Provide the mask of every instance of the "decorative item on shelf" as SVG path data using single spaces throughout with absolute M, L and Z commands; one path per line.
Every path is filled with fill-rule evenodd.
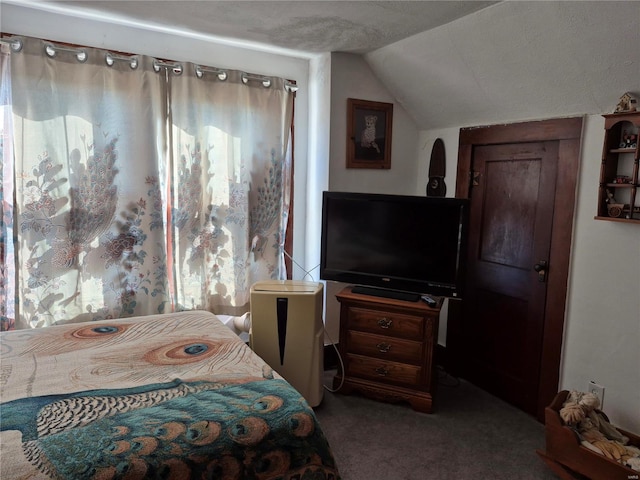
M 606 199 L 606 203 L 610 204 L 611 203 L 615 203 L 616 201 L 614 197 L 613 193 L 610 189 L 606 189 L 606 193 L 607 197 Z
M 608 203 L 607 206 L 608 215 L 611 217 L 617 218 L 621 217 L 624 210 L 624 204 L 616 203 Z
M 620 148 L 636 148 L 637 144 L 637 139 L 638 135 L 635 133 L 630 133 L 626 130 L 624 130 L 620 144 Z
M 632 112 L 636 111 L 637 100 L 630 92 L 626 92 L 625 94 L 621 96 L 615 109 L 613 113 L 625 113 Z
M 614 179 L 612 183 L 617 184 L 632 184 L 633 182 L 631 177 L 626 175 L 619 175 Z
M 606 190 L 607 198 L 607 214 L 609 217 L 618 218 L 622 217 L 623 213 L 625 209 L 629 210 L 627 205 L 623 203 L 618 203 L 614 197 L 613 192 L 609 189 Z M 628 215 L 624 218 L 630 218 Z

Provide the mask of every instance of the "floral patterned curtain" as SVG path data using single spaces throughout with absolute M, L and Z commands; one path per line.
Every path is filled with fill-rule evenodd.
M 286 278 L 283 253 L 289 202 L 290 164 L 288 150 L 294 95 L 282 79 L 257 77 L 240 72 L 216 72 L 190 63 L 172 67 L 146 56 L 121 57 L 99 49 L 65 47 L 26 37 L 22 51 L 11 53 L 10 82 L 5 54 L 2 58 L 2 95 L 6 95 L 3 111 L 13 110 L 0 127 L 3 131 L 2 241 L 0 291 L 2 328 L 23 328 L 188 309 L 207 309 L 216 313 L 240 314 L 248 310 L 249 288 L 257 280 Z
M 259 280 L 286 278 L 283 253 L 289 203 L 290 163 L 287 156 L 290 129 L 293 111 L 293 96 L 282 79 L 259 77 L 236 71 L 213 71 L 188 63 L 182 75 L 170 77 L 170 100 L 172 116 L 172 147 L 174 196 L 172 200 L 173 232 L 172 237 L 177 305 L 184 309 L 201 308 L 220 313 L 237 314 L 247 311 L 250 285 Z
M 167 286 L 162 157 L 164 153 L 165 83 L 163 77 L 154 71 L 151 59 L 140 57 L 133 69 L 131 62 L 112 61 L 110 66 L 105 60 L 107 52 L 91 48 L 75 49 L 56 48 L 38 39 L 25 39 L 23 51 L 11 55 L 11 72 L 15 185 L 15 205 L 13 225 L 16 236 L 15 244 L 17 288 L 16 328 L 40 327 L 63 321 L 77 321 L 157 313 L 171 302 Z

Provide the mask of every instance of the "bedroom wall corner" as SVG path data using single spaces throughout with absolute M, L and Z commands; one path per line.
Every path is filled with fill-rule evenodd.
M 294 254 L 303 250 L 305 273 L 294 268 L 293 279 L 300 279 L 318 281 L 319 277 L 321 230 L 322 192 L 329 188 L 330 133 L 331 113 L 331 55 L 327 53 L 312 58 L 310 62 L 309 89 L 309 149 L 305 183 L 306 189 L 304 215 L 299 218 L 295 212 L 294 223 Z M 331 298 L 328 292 L 328 285 L 324 286 L 324 301 L 325 345 L 337 342 L 339 326 L 338 322 L 326 321 L 334 315 L 327 311 L 327 299 Z M 301 217 L 304 221 L 295 221 Z M 304 236 L 300 234 L 301 229 Z
M 595 220 L 605 118 L 599 115 L 585 116 L 572 249 L 560 379 L 560 389 L 587 391 L 590 379 L 606 387 L 603 408 L 613 425 L 640 434 L 640 311 L 640 225 Z
M 446 197 L 455 197 L 455 187 L 457 176 L 458 151 L 459 143 L 459 128 L 445 128 L 441 129 L 426 130 L 419 132 L 418 146 L 418 160 L 415 195 L 426 195 L 426 188 L 429 177 L 429 168 L 431 153 L 435 140 L 441 138 L 445 146 L 445 158 L 446 162 L 445 173 Z M 446 299 L 441 309 L 438 333 L 438 345 L 446 348 L 447 320 L 449 313 L 449 301 Z
M 328 190 L 335 191 L 400 194 L 412 194 L 416 190 L 418 132 L 417 125 L 402 106 L 391 94 L 372 71 L 362 56 L 348 53 L 331 53 L 331 95 L 329 181 Z M 392 149 L 390 170 L 370 169 L 346 169 L 347 118 L 347 98 L 393 103 Z M 325 320 L 328 330 L 335 333 L 331 340 L 339 342 L 339 318 L 340 307 L 334 295 L 348 285 L 337 282 L 326 282 L 326 316 Z

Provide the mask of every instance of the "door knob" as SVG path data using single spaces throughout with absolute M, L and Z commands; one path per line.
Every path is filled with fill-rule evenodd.
M 545 282 L 546 280 L 546 275 L 548 267 L 548 262 L 546 261 L 540 261 L 534 265 L 534 269 L 538 274 L 538 281 L 541 282 Z

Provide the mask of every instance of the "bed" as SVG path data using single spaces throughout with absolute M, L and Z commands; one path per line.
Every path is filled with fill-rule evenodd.
M 0 459 L 0 478 L 5 480 L 21 478 L 48 479 L 114 478 L 219 479 L 340 479 L 330 447 L 313 411 L 300 394 L 274 371 L 212 313 L 193 311 L 7 332 L 0 333 Z

